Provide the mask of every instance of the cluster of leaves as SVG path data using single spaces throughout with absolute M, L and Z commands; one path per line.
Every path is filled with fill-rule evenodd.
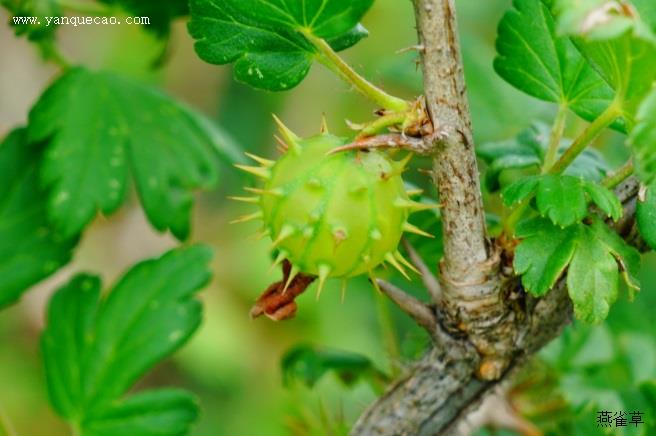
M 656 58 L 656 3 L 643 1 L 609 3 L 596 0 L 577 2 L 570 0 L 516 0 L 499 25 L 495 69 L 506 81 L 533 97 L 557 104 L 562 112 L 568 109 L 592 123 L 588 131 L 611 127 L 628 135 L 627 144 L 631 146 L 637 174 L 646 185 L 652 183 L 656 175 L 656 92 L 653 88 L 656 76 L 653 63 Z M 549 171 L 551 163 L 545 163 L 546 144 L 558 147 L 556 158 L 571 151 L 571 141 L 559 140 L 561 126 L 555 124 L 553 133 L 539 125 L 519 135 L 516 140 L 483 145 L 477 153 L 488 163 L 486 183 L 491 192 L 501 188 L 505 170 L 542 171 L 505 187 L 502 193 L 507 206 L 528 202 L 542 217 L 520 223 L 514 235 L 522 240 L 515 253 L 514 266 L 526 289 L 535 295 L 542 295 L 553 287 L 568 266 L 567 286 L 578 317 L 589 322 L 599 322 L 607 316 L 609 307 L 617 297 L 620 272 L 625 277 L 630 289 L 639 289 L 634 274 L 640 263 L 639 253 L 610 231 L 597 215 L 603 214 L 616 221 L 621 217 L 622 207 L 615 195 L 599 181 L 607 174 L 607 166 L 595 151 L 585 150 L 564 170 Z M 650 186 L 646 200 L 639 205 L 638 221 L 641 232 L 647 241 L 653 243 L 655 210 Z
M 194 190 L 214 188 L 219 180 L 219 164 L 243 159 L 228 137 L 209 120 L 154 87 L 109 71 L 93 71 L 80 66 L 64 68 L 30 110 L 27 126 L 14 129 L 0 142 L 0 310 L 15 302 L 31 286 L 68 263 L 85 229 L 98 214 L 110 215 L 126 202 L 132 182 L 151 225 L 160 232 L 169 231 L 182 242 L 188 238 Z M 198 415 L 198 404 L 190 393 L 173 389 L 152 390 L 126 396 L 126 392 L 150 369 L 185 343 L 201 322 L 201 304 L 193 296 L 210 279 L 207 264 L 212 253 L 205 247 L 173 250 L 161 258 L 140 263 L 130 270 L 106 297 L 102 298 L 99 277 L 80 273 L 54 294 L 49 305 L 47 326 L 43 334 L 42 349 L 51 402 L 58 413 L 84 435 L 137 434 L 186 434 Z M 188 12 L 187 1 L 139 2 L 128 0 L 109 0 L 100 2 L 124 9 L 128 14 L 151 17 L 151 26 L 145 29 L 165 38 L 172 19 Z M 13 16 L 62 16 L 64 6 L 55 0 L 37 1 L 1 0 Z M 36 43 L 47 58 L 55 53 L 55 26 L 28 25 L 16 26 L 16 33 Z

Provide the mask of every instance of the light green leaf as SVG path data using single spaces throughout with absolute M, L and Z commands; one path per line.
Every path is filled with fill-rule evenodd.
M 584 233 L 576 240 L 576 248 L 569 267 L 567 277 L 568 292 L 573 304 L 576 317 L 588 323 L 598 323 L 607 317 L 610 307 L 617 300 L 619 280 L 618 266 L 616 260 L 600 241 Z
M 614 194 L 606 188 L 598 184 L 580 178 L 567 175 L 559 175 L 545 174 L 543 175 L 526 177 L 508 186 L 502 193 L 506 205 L 510 206 L 528 198 L 535 193 L 537 208 L 541 215 L 548 218 L 555 224 L 562 227 L 569 226 L 582 220 L 588 215 L 588 204 L 590 200 L 597 205 L 600 210 L 617 221 L 623 212 L 622 205 Z
M 190 222 L 189 215 L 195 189 L 208 189 L 218 182 L 218 150 L 223 144 L 215 144 L 213 133 L 197 122 L 198 115 L 153 88 L 109 72 L 92 72 L 80 67 L 69 71 L 57 80 L 41 97 L 30 113 L 29 136 L 31 141 L 48 141 L 41 169 L 42 180 L 49 189 L 48 216 L 64 235 L 73 235 L 81 232 L 97 213 L 111 214 L 123 203 L 131 173 L 146 214 L 153 226 L 160 231 L 168 229 L 179 239 L 185 239 L 189 233 Z
M 124 401 L 110 405 L 89 418 L 84 428 L 84 435 L 103 436 L 126 435 L 136 436 L 157 435 L 181 435 L 188 434 L 189 428 L 197 419 L 199 415 L 199 407 L 195 398 L 186 391 L 170 389 L 156 389 L 135 394 L 129 397 Z
M 617 299 L 620 271 L 629 286 L 633 289 L 639 289 L 639 284 L 635 278 L 640 266 L 640 254 L 606 226 L 601 220 L 593 219 L 591 225 L 580 223 L 561 229 L 542 217 L 522 222 L 517 228 L 517 237 L 523 239 L 516 249 L 514 261 L 515 272 L 522 276 L 522 282 L 526 290 L 535 296 L 541 296 L 554 286 L 567 267 L 567 287 L 577 318 L 590 323 L 597 323 L 606 318 L 611 304 Z
M 191 18 L 188 31 L 196 41 L 195 48 L 199 56 L 207 62 L 214 64 L 234 63 L 234 74 L 236 79 L 257 88 L 275 91 L 290 89 L 300 83 L 307 74 L 316 54 L 314 46 L 303 34 L 308 33 L 328 41 L 335 50 L 345 49 L 356 43 L 368 33 L 358 23 L 374 1 L 372 0 L 190 0 Z
M 586 193 L 594 204 L 609 217 L 611 217 L 614 221 L 618 221 L 621 217 L 623 213 L 623 206 L 615 194 L 604 186 L 593 182 L 586 181 L 582 181 L 582 185 Z
M 656 179 L 656 88 L 648 96 L 641 105 L 636 118 L 636 126 L 632 131 L 628 141 L 633 150 L 636 172 L 639 177 L 644 183 L 649 184 Z
M 640 103 L 649 91 L 656 78 L 656 70 L 653 66 L 653 61 L 656 56 L 656 35 L 652 29 L 640 19 L 640 15 L 634 11 L 632 7 L 624 7 L 619 4 L 596 0 L 581 2 L 574 0 L 559 0 L 558 7 L 560 14 L 560 30 L 572 36 L 578 49 L 607 82 L 621 97 L 623 115 L 630 129 L 635 122 L 635 114 Z
M 77 241 L 77 237 L 65 238 L 56 232 L 46 219 L 46 194 L 39 186 L 37 163 L 42 151 L 42 144 L 27 144 L 25 129 L 16 129 L 7 136 L 0 145 L 0 309 L 16 301 L 27 288 L 51 274 L 69 261 Z
M 571 176 L 552 175 L 548 174 L 541 177 L 540 182 L 537 188 L 536 199 L 538 209 L 542 216 L 549 217 L 553 223 L 562 226 L 568 226 L 580 221 L 587 215 L 588 211 L 582 180 Z
M 186 342 L 201 322 L 201 303 L 194 298 L 197 291 L 205 285 L 211 276 L 206 267 L 211 255 L 207 248 L 196 246 L 190 248 L 174 250 L 158 259 L 142 262 L 128 271 L 104 300 L 100 299 L 101 287 L 100 278 L 83 274 L 75 277 L 52 297 L 48 309 L 47 326 L 42 336 L 41 346 L 44 359 L 50 399 L 56 411 L 63 417 L 81 428 L 84 434 L 104 434 L 102 429 L 135 426 L 134 431 L 118 432 L 122 434 L 182 434 L 175 428 L 186 428 L 197 413 L 190 397 L 177 394 L 151 392 L 134 397 L 123 398 L 132 385 L 158 362 L 172 353 Z
M 514 267 L 515 273 L 522 276 L 522 282 L 527 291 L 536 296 L 543 296 L 551 289 L 567 267 L 574 253 L 576 240 L 580 229 L 577 225 L 561 229 L 556 227 L 547 220 L 539 218 L 520 223 L 516 230 L 516 236 L 523 240 L 515 250 Z
M 533 194 L 539 185 L 541 179 L 540 176 L 529 176 L 531 177 L 526 177 L 510 185 L 503 190 L 502 195 L 504 202 L 506 206 L 511 206 L 528 198 Z
M 557 34 L 555 21 L 546 3 L 541 0 L 514 0 L 512 9 L 504 16 L 499 26 L 498 37 L 496 44 L 498 55 L 494 63 L 495 68 L 499 75 L 514 86 L 534 97 L 568 107 L 585 119 L 593 120 L 607 108 L 613 99 L 612 89 L 601 79 L 599 75 L 578 52 L 568 37 Z
M 637 204 L 636 216 L 640 234 L 645 241 L 652 249 L 656 249 L 656 181 L 647 187 L 644 200 L 639 200 Z

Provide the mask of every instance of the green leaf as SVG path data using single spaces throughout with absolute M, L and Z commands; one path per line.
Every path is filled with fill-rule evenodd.
M 25 129 L 15 129 L 0 144 L 0 309 L 16 301 L 27 288 L 51 274 L 69 261 L 77 241 L 76 237 L 64 238 L 54 230 L 46 218 L 46 193 L 40 188 L 37 167 L 42 150 L 42 144 L 27 144 Z
M 644 200 L 639 200 L 637 204 L 636 216 L 640 234 L 644 240 L 652 249 L 656 249 L 656 181 L 649 185 L 645 194 Z
M 48 216 L 64 235 L 76 235 L 92 220 L 98 211 L 111 215 L 124 201 L 131 172 L 138 193 L 148 218 L 154 227 L 162 232 L 168 229 L 181 240 L 188 236 L 190 224 L 189 214 L 193 201 L 193 190 L 213 187 L 218 180 L 217 166 L 222 144 L 215 144 L 213 133 L 198 122 L 198 115 L 153 88 L 109 72 L 92 72 L 80 67 L 67 72 L 46 90 L 30 113 L 29 136 L 31 141 L 48 141 L 41 169 L 43 183 L 50 189 Z
M 527 291 L 536 296 L 541 296 L 554 286 L 559 278 L 568 266 L 567 285 L 577 318 L 590 323 L 597 323 L 607 317 L 610 306 L 617 300 L 620 272 L 631 289 L 639 289 L 639 284 L 635 276 L 640 267 L 640 254 L 606 226 L 601 220 L 593 219 L 591 225 L 577 224 L 561 229 L 542 217 L 522 222 L 517 228 L 517 236 L 523 241 L 516 247 L 514 262 L 515 273 L 522 275 L 522 282 Z
M 508 186 L 502 193 L 506 205 L 510 206 L 529 197 L 534 193 L 536 197 L 536 206 L 541 215 L 549 218 L 553 223 L 562 227 L 569 226 L 582 220 L 588 215 L 588 204 L 590 200 L 596 204 L 600 210 L 617 221 L 621 216 L 623 209 L 621 204 L 613 192 L 598 184 L 584 180 L 580 178 L 567 175 L 560 175 L 546 174 L 544 175 L 527 177 Z
M 85 435 L 103 436 L 126 435 L 159 435 L 163 434 L 178 435 L 187 434 L 191 425 L 196 421 L 199 415 L 199 407 L 195 398 L 185 391 L 170 389 L 157 389 L 135 394 L 129 397 L 124 401 L 113 404 L 96 414 L 90 417 L 84 428 Z
M 656 70 L 653 66 L 653 60 L 656 56 L 656 33 L 629 8 L 599 0 L 583 2 L 575 0 L 559 0 L 557 9 L 560 11 L 559 30 L 573 36 L 577 48 L 606 81 L 622 98 L 622 113 L 630 128 L 635 122 L 634 118 L 639 105 L 651 88 L 656 76 Z
M 189 13 L 188 0 L 99 0 L 100 2 L 108 5 L 120 7 L 134 17 L 145 17 L 149 18 L 149 24 L 143 24 L 144 28 L 160 36 L 164 36 L 168 35 L 170 31 L 171 23 L 175 18 L 187 15 Z
M 500 76 L 517 88 L 528 94 L 540 99 L 569 107 L 584 119 L 593 120 L 607 108 L 613 99 L 612 90 L 578 52 L 568 37 L 557 34 L 555 20 L 545 2 L 541 0 L 514 0 L 512 9 L 508 11 L 500 22 L 496 44 L 498 55 L 494 62 L 495 69 Z
M 643 182 L 649 184 L 656 179 L 656 89 L 654 89 L 644 101 L 639 109 L 636 119 L 636 126 L 632 131 L 628 141 L 633 150 L 636 173 Z
M 582 220 L 588 213 L 587 203 L 582 184 L 582 180 L 571 176 L 552 175 L 548 174 L 541 177 L 540 182 L 537 189 L 536 198 L 537 207 L 542 216 L 549 217 L 554 224 L 562 226 L 568 226 Z
M 577 318 L 589 323 L 598 323 L 607 317 L 610 307 L 617 300 L 619 277 L 617 261 L 602 243 L 595 238 L 587 237 L 578 237 L 576 243 L 576 248 L 569 267 L 567 278 L 568 293 L 573 303 L 575 314 Z
M 284 385 L 289 385 L 294 381 L 299 381 L 311 388 L 325 375 L 330 372 L 334 372 L 343 383 L 349 386 L 364 378 L 371 382 L 377 382 L 387 377 L 378 371 L 370 360 L 361 354 L 337 350 L 321 349 L 306 345 L 297 345 L 288 351 L 283 357 L 281 363 Z
M 195 48 L 201 59 L 213 64 L 223 64 L 234 63 L 234 74 L 236 79 L 257 88 L 275 91 L 290 89 L 299 84 L 308 73 L 316 53 L 314 46 L 303 34 L 308 33 L 328 41 L 335 50 L 346 49 L 368 34 L 358 23 L 372 4 L 372 0 L 190 0 L 191 20 L 189 24 L 189 32 L 196 41 Z
M 569 263 L 574 253 L 576 240 L 580 229 L 577 225 L 561 229 L 556 227 L 547 220 L 538 218 L 520 223 L 516 230 L 516 236 L 523 240 L 515 250 L 514 269 L 517 274 L 522 276 L 522 282 L 527 291 L 536 296 L 545 295 L 554 285 Z
M 487 163 L 485 174 L 486 186 L 491 193 L 501 189 L 501 177 L 504 171 L 509 170 L 528 169 L 537 172 L 543 164 L 545 153 L 548 147 L 550 138 L 550 127 L 540 122 L 535 122 L 527 129 L 521 132 L 516 138 L 504 141 L 487 143 L 478 146 L 476 150 L 478 157 Z M 593 149 L 585 149 L 566 170 L 564 174 L 595 181 L 599 181 L 608 174 L 608 166 L 599 152 Z M 559 155 L 565 152 L 571 143 L 571 140 L 563 139 L 559 151 Z
M 105 429 L 131 428 L 126 432 L 121 431 L 113 434 L 182 434 L 186 432 L 173 429 L 186 429 L 197 413 L 193 400 L 186 394 L 151 391 L 137 396 L 123 397 L 136 381 L 161 360 L 167 357 L 185 343 L 201 323 L 201 304 L 195 297 L 196 292 L 208 282 L 210 274 L 206 267 L 212 254 L 206 247 L 195 247 L 173 250 L 158 259 L 145 261 L 135 266 L 123 276 L 106 298 L 101 300 L 101 283 L 98 277 L 82 274 L 77 276 L 55 293 L 48 306 L 47 326 L 42 336 L 41 344 L 51 402 L 60 415 L 82 429 L 84 434 L 105 434 Z

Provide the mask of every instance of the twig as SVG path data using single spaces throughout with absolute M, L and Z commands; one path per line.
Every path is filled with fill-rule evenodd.
M 380 279 L 375 279 L 381 291 L 391 299 L 399 308 L 410 316 L 432 336 L 434 335 L 437 320 L 431 309 L 425 304 L 387 281 Z

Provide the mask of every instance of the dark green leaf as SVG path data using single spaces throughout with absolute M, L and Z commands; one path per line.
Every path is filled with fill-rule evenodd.
M 637 174 L 643 182 L 649 184 L 656 179 L 656 88 L 649 95 L 642 104 L 639 110 L 636 118 L 637 124 L 630 134 L 629 143 L 632 146 Z
M 613 192 L 601 185 L 593 182 L 583 181 L 582 186 L 589 197 L 594 204 L 609 217 L 610 217 L 617 222 L 623 213 L 623 206 L 617 197 Z
M 642 237 L 652 249 L 656 249 L 656 182 L 653 182 L 647 189 L 643 200 L 638 201 L 636 214 L 639 231 Z
M 0 309 L 17 300 L 28 287 L 51 274 L 70 260 L 77 238 L 64 238 L 55 231 L 46 219 L 46 194 L 39 185 L 37 164 L 42 154 L 42 144 L 31 145 L 26 142 L 26 129 L 17 129 L 10 133 L 0 145 Z
M 98 211 L 108 215 L 113 212 L 124 202 L 130 172 L 147 216 L 155 228 L 161 231 L 168 229 L 179 239 L 185 239 L 189 232 L 189 213 L 193 200 L 193 190 L 200 188 L 206 189 L 215 185 L 218 179 L 216 149 L 222 149 L 223 144 L 214 144 L 214 134 L 198 122 L 199 116 L 155 89 L 108 72 L 93 72 L 80 68 L 71 70 L 59 79 L 44 93 L 30 113 L 29 137 L 33 141 L 49 141 L 41 168 L 43 182 L 51 189 L 47 214 L 64 235 L 78 234 L 92 220 Z
M 546 4 L 541 0 L 515 0 L 513 4 L 514 8 L 507 12 L 500 23 L 497 44 L 498 56 L 493 64 L 500 76 L 517 88 L 537 98 L 569 107 L 580 116 L 588 120 L 593 120 L 609 106 L 613 98 L 612 90 L 578 52 L 568 37 L 557 34 L 555 20 Z
M 191 20 L 189 24 L 189 32 L 196 41 L 195 46 L 197 54 L 207 62 L 214 64 L 234 63 L 235 78 L 257 88 L 278 91 L 293 88 L 307 75 L 316 54 L 314 46 L 302 33 L 308 33 L 326 40 L 337 50 L 345 49 L 356 43 L 368 33 L 358 23 L 374 1 L 372 0 L 190 0 Z
M 641 264 L 641 256 L 637 249 L 627 244 L 618 234 L 613 231 L 599 219 L 594 219 L 589 228 L 595 238 L 597 238 L 616 259 L 619 264 L 625 281 L 631 290 L 640 290 L 640 283 L 638 277 Z
M 100 301 L 101 285 L 99 278 L 83 274 L 77 276 L 56 292 L 49 303 L 47 325 L 41 341 L 51 402 L 59 414 L 91 434 L 112 425 L 122 426 L 137 425 L 133 434 L 181 434 L 174 428 L 186 428 L 196 411 L 188 397 L 177 394 L 148 393 L 135 397 L 122 398 L 134 383 L 157 363 L 183 345 L 201 322 L 201 303 L 193 297 L 206 284 L 210 276 L 206 266 L 212 254 L 206 247 L 196 247 L 174 250 L 158 259 L 142 262 L 126 273 L 104 300 Z M 120 417 L 120 421 L 109 423 L 110 417 Z
M 143 23 L 144 27 L 148 30 L 162 36 L 167 35 L 170 31 L 171 22 L 176 18 L 187 15 L 189 11 L 188 0 L 98 0 L 102 3 L 109 5 L 120 7 L 134 17 L 145 17 L 149 18 L 150 24 Z
M 320 349 L 307 345 L 298 345 L 289 350 L 283 357 L 281 363 L 284 383 L 288 385 L 295 381 L 299 381 L 312 388 L 323 376 L 330 372 L 334 372 L 342 382 L 348 385 L 352 385 L 363 378 L 371 382 L 377 383 L 387 377 L 378 371 L 369 359 L 359 354 L 338 350 Z

